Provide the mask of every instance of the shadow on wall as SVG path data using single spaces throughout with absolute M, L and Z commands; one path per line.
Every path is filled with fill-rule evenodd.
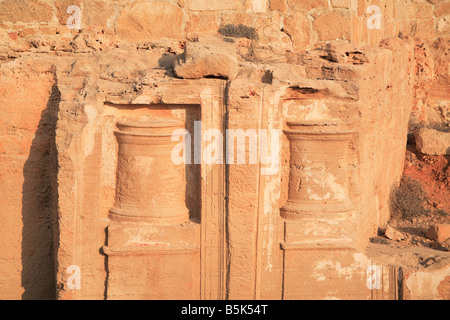
M 24 179 L 22 190 L 22 220 L 23 224 L 22 235 L 22 287 L 25 289 L 21 299 L 55 299 L 56 295 L 55 284 L 55 261 L 54 238 L 57 234 L 56 229 L 57 196 L 56 179 L 57 169 L 55 135 L 58 108 L 60 100 L 60 93 L 55 82 L 46 108 L 41 114 L 40 122 L 31 146 L 29 155 L 23 169 Z

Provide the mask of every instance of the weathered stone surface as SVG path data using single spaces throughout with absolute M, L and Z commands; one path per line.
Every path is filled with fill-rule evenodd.
M 415 20 L 417 21 L 415 25 L 415 30 L 414 34 L 413 34 L 416 39 L 422 39 L 427 40 L 432 39 L 436 37 L 435 32 L 434 20 L 432 19 L 422 19 L 420 20 Z
M 287 299 L 291 298 L 364 299 L 433 298 L 448 299 L 448 253 L 423 247 L 405 248 L 389 241 L 370 256 L 366 254 L 367 241 L 388 224 L 390 216 L 390 192 L 402 175 L 411 104 L 415 103 L 415 115 L 426 123 L 448 124 L 448 27 L 447 1 L 291 0 L 90 0 L 0 0 L 0 196 L 0 261 L 0 298 L 53 298 L 64 299 L 178 298 L 195 299 Z M 194 133 L 194 121 L 202 121 L 203 133 L 246 130 L 244 164 L 207 163 L 177 167 L 179 175 L 173 175 L 170 148 L 178 142 L 159 126 L 145 138 L 149 118 L 178 118 L 179 128 Z M 380 31 L 367 29 L 368 5 L 377 4 L 384 14 Z M 78 5 L 82 10 L 82 30 L 67 29 L 68 5 Z M 377 264 L 382 272 L 381 288 L 367 289 L 368 268 Z M 81 267 L 81 290 L 70 290 L 68 266 Z M 214 141 L 226 141 L 220 135 L 204 139 L 201 150 L 206 159 Z M 132 144 L 117 145 L 123 130 L 129 130 Z M 235 28 L 223 41 L 217 29 L 230 24 Z M 172 203 L 178 205 L 150 214 L 145 209 Z M 125 119 L 137 120 L 138 128 L 116 125 Z M 298 217 L 286 203 L 289 198 L 306 217 Z M 164 212 L 172 214 L 178 224 L 165 224 Z M 163 144 L 168 148 L 156 155 L 150 154 Z M 264 150 L 264 129 L 268 132 L 266 158 Z M 111 208 L 125 209 L 130 211 L 111 214 Z M 428 267 L 440 260 L 443 268 Z M 259 156 L 262 163 L 247 163 Z M 223 146 L 212 151 L 219 157 Z M 303 142 L 290 142 L 300 136 Z
M 431 19 L 433 16 L 433 6 L 430 4 L 426 2 L 422 2 L 416 6 L 417 11 L 416 16 L 417 19 Z
M 311 37 L 310 33 L 309 23 L 305 15 L 301 14 L 294 14 L 287 16 L 284 20 L 284 25 L 283 30 L 291 39 L 294 51 L 299 52 L 303 52 L 308 46 L 310 42 L 310 37 Z
M 36 32 L 36 30 L 32 28 L 25 28 L 20 31 L 18 35 L 21 37 L 24 37 L 35 34 Z
M 207 41 L 203 41 L 197 42 L 187 42 L 184 55 L 176 64 L 174 70 L 178 77 L 192 79 L 200 78 L 210 76 L 221 77 L 229 79 L 232 79 L 236 77 L 238 70 L 237 57 L 234 43 L 231 43 L 220 40 Z
M 431 226 L 427 229 L 425 236 L 429 239 L 434 240 L 436 240 L 440 242 L 445 242 L 449 237 L 450 239 L 450 224 L 439 224 Z
M 125 39 L 139 40 L 143 41 L 163 39 L 164 38 L 182 38 L 183 34 L 182 26 L 184 14 L 181 8 L 171 3 L 164 1 L 137 1 L 126 6 L 122 11 L 117 21 L 116 29 L 118 34 Z
M 436 28 L 437 33 L 442 34 L 449 34 L 450 30 L 450 15 L 447 15 L 447 16 L 440 18 L 437 22 L 437 30 Z
M 332 7 L 339 8 L 351 8 L 352 2 L 352 0 L 331 0 L 331 3 Z
M 256 13 L 262 13 L 267 11 L 268 7 L 268 5 L 267 0 L 246 0 L 246 10 L 247 12 Z
M 449 278 L 450 267 L 444 263 L 430 270 L 426 270 L 411 271 L 406 274 L 404 281 L 404 298 L 407 300 L 448 300 L 449 294 L 447 290 L 450 285 L 450 276 Z
M 331 61 L 336 62 L 344 63 L 363 64 L 369 61 L 367 59 L 364 55 L 356 46 L 347 41 L 340 40 L 338 41 L 334 41 L 325 45 L 324 51 L 326 54 L 325 58 Z
M 404 234 L 399 231 L 395 229 L 390 226 L 387 226 L 385 230 L 385 236 L 389 239 L 396 241 L 400 241 L 405 239 L 405 238 Z
M 213 13 L 202 13 L 200 14 L 193 14 L 189 16 L 189 19 L 186 25 L 186 34 L 192 33 L 215 32 L 219 29 L 217 21 L 217 16 Z
M 68 7 L 73 5 L 81 8 L 81 5 L 82 1 L 80 0 L 56 0 L 55 3 L 57 18 L 60 24 L 62 25 L 66 25 L 69 17 L 69 16 L 73 14 L 71 12 L 67 13 L 67 11 Z
M 285 12 L 286 8 L 286 5 L 285 0 L 270 0 L 270 9 L 273 10 L 277 10 L 281 12 Z
M 441 17 L 445 15 L 449 15 L 450 13 L 450 2 L 446 1 L 442 3 L 434 7 L 434 13 L 436 17 Z
M 327 13 L 325 13 L 316 18 L 313 23 L 314 28 L 318 34 L 319 40 L 350 39 L 351 25 L 351 20 L 349 12 L 339 12 L 334 11 Z
M 416 147 L 418 151 L 424 154 L 435 155 L 450 155 L 450 132 L 442 132 L 434 129 L 422 128 L 416 132 L 415 136 L 416 142 Z
M 111 26 L 111 20 L 114 14 L 115 8 L 114 3 L 107 2 L 99 0 L 92 0 L 84 3 L 82 18 L 83 22 L 85 26 L 97 26 L 102 28 L 106 28 Z
M 226 10 L 230 10 L 243 8 L 242 1 L 236 0 L 210 0 L 206 1 L 200 0 L 185 0 L 185 4 L 188 9 L 196 11 L 205 11 Z
M 6 0 L 0 3 L 0 22 L 37 22 L 35 21 L 44 22 L 49 22 L 52 17 L 52 8 L 47 4 L 38 0 Z
M 8 66 L 0 65 L 0 123 L 0 152 L 2 209 L 0 213 L 3 228 L 0 234 L 0 251 L 2 259 L 0 266 L 0 299 L 55 299 L 53 248 L 52 242 L 53 237 L 52 206 L 54 186 L 52 182 L 54 153 L 54 131 L 56 123 L 56 112 L 59 100 L 50 61 L 36 58 L 30 62 L 13 63 Z M 13 73 L 21 73 L 20 77 Z
M 305 0 L 301 1 L 295 0 L 287 0 L 288 6 L 292 9 L 298 11 L 304 11 L 302 12 L 308 11 L 312 9 L 321 9 L 328 8 L 328 0 Z

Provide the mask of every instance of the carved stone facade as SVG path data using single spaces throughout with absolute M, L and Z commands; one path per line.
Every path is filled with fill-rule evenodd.
M 444 89 L 448 81 L 441 52 L 448 46 L 445 37 L 446 1 L 379 0 L 383 12 L 382 29 L 368 29 L 368 1 L 142 0 L 131 1 L 83 0 L 73 1 L 83 12 L 82 30 L 68 29 L 65 1 L 44 0 L 0 2 L 0 62 L 0 105 L 3 109 L 0 130 L 0 185 L 4 227 L 0 233 L 0 299 L 322 299 L 396 299 L 408 297 L 446 298 L 450 256 L 442 253 L 442 268 L 435 272 L 417 272 L 417 265 L 404 264 L 403 253 L 372 252 L 370 241 L 390 220 L 390 197 L 403 172 L 410 116 L 436 118 L 445 113 L 445 90 L 433 90 L 423 84 L 429 81 Z M 381 270 L 378 286 L 368 286 L 368 270 Z M 72 287 L 73 274 L 67 270 L 79 270 L 81 287 Z M 420 48 L 421 37 L 439 40 Z M 437 285 L 423 293 L 421 285 L 427 281 Z M 421 103 L 432 97 L 434 113 Z M 435 75 L 428 53 L 431 49 L 435 57 Z

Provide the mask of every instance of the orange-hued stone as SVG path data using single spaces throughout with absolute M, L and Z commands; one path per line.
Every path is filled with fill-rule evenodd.
M 392 222 L 392 199 L 403 176 L 413 175 L 429 190 L 444 198 L 448 192 L 449 64 L 449 1 L 441 0 L 63 0 L 0 0 L 0 299 L 250 299 L 448 299 L 450 257 L 447 252 L 446 203 L 423 200 L 423 205 L 441 214 L 427 240 L 415 241 L 425 230 L 411 222 L 411 231 Z M 67 12 L 70 6 L 80 7 L 79 30 L 67 24 L 75 12 Z M 379 29 L 371 21 L 378 7 L 381 15 Z M 402 235 L 388 232 L 381 238 L 377 234 L 394 226 Z
M 122 122 L 117 123 L 118 130 L 116 134 L 119 146 L 117 166 L 117 176 L 116 197 L 114 205 L 110 212 L 113 219 L 148 222 L 160 224 L 169 223 L 183 223 L 189 219 L 188 210 L 185 203 L 186 181 L 184 166 L 174 164 L 171 158 L 171 151 L 177 144 L 176 140 L 172 141 L 172 135 L 174 131 L 181 128 L 183 124 L 172 119 L 163 119 L 149 119 L 148 121 Z
M 348 198 L 347 149 L 352 132 L 348 130 L 342 130 L 332 121 L 293 121 L 287 123 L 289 128 L 285 132 L 290 142 L 290 162 L 289 195 L 288 201 L 281 209 L 281 213 L 284 218 L 291 219 L 300 218 L 304 215 L 331 212 L 343 212 L 354 209 Z

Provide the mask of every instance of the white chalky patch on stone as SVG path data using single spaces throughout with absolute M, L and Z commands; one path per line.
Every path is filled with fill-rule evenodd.
M 326 183 L 334 194 L 333 199 L 338 200 L 344 200 L 345 198 L 346 197 L 344 188 L 340 184 L 336 183 L 336 179 L 333 175 L 329 174 L 328 174 L 325 181 Z

